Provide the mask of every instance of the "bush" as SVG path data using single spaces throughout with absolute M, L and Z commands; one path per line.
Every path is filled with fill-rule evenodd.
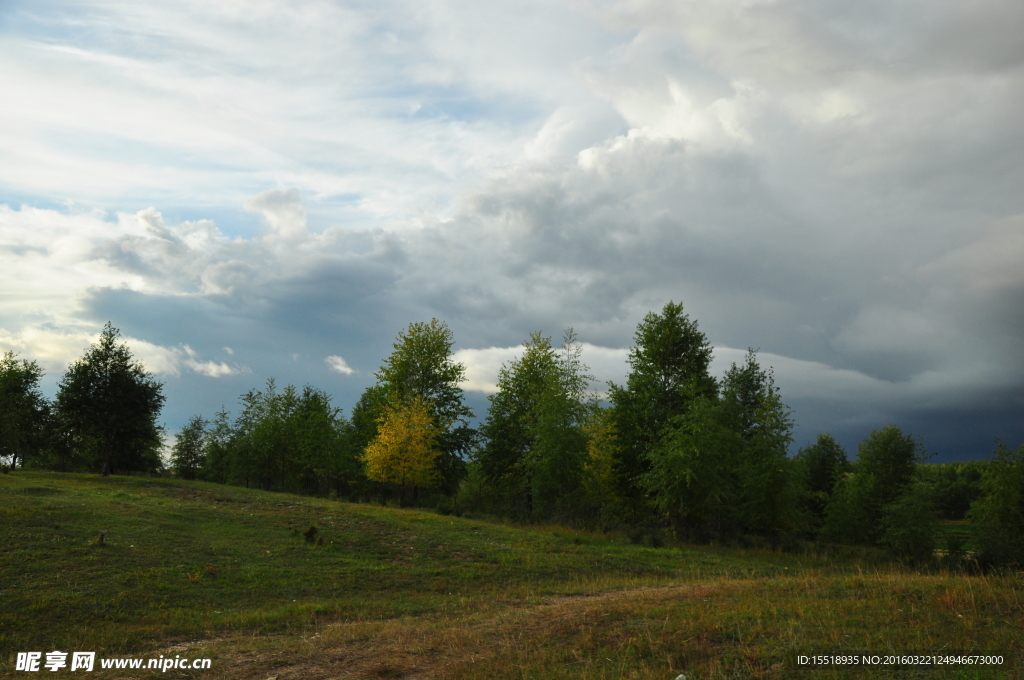
M 883 508 L 882 527 L 883 531 L 882 543 L 890 549 L 894 555 L 913 564 L 922 564 L 932 559 L 935 546 L 935 529 L 936 515 L 933 502 L 926 487 L 921 483 L 910 487 L 901 497 Z
M 1024 444 L 1012 451 L 1000 443 L 982 481 L 984 496 L 972 504 L 968 515 L 977 548 L 978 562 L 984 565 L 1024 565 Z

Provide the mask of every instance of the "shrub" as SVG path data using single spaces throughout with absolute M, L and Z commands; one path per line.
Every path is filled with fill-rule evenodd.
M 913 564 L 921 564 L 928 561 L 933 557 L 935 545 L 935 527 L 936 515 L 933 502 L 926 487 L 921 483 L 910 487 L 903 495 L 883 508 L 882 526 L 883 532 L 882 541 L 896 556 Z
M 982 481 L 984 496 L 972 504 L 968 515 L 977 548 L 979 563 L 986 565 L 1024 565 L 1024 444 L 1012 452 L 1003 443 L 999 443 L 993 460 Z

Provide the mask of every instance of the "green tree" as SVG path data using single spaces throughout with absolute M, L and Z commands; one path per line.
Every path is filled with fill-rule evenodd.
M 581 348 L 573 331 L 568 329 L 561 349 L 556 349 L 549 338 L 539 332 L 533 333 L 525 344 L 522 356 L 499 370 L 498 391 L 489 397 L 490 407 L 480 433 L 486 442 L 476 455 L 482 474 L 516 511 L 528 515 L 571 514 L 573 503 L 578 501 L 587 451 L 587 436 L 583 429 L 592 408 L 587 389 L 591 379 L 580 359 Z
M 230 457 L 230 480 L 247 485 L 255 485 L 267 490 L 280 490 L 311 495 L 323 495 L 333 488 L 345 491 L 350 487 L 348 476 L 356 465 L 353 454 L 345 444 L 349 425 L 338 410 L 331 405 L 329 395 L 308 385 L 301 390 L 289 385 L 279 392 L 274 379 L 269 379 L 264 390 L 251 390 L 241 397 L 242 409 L 232 428 L 231 436 L 225 447 Z
M 229 418 L 229 414 L 223 406 L 217 413 L 206 432 L 206 452 L 203 462 L 203 466 L 197 475 L 202 479 L 218 483 L 226 484 L 232 481 L 232 469 L 234 462 L 233 442 L 235 433 Z
M 986 565 L 1024 565 L 1024 443 L 1013 451 L 1000 441 L 982 480 L 983 495 L 971 505 L 968 515 L 979 561 Z
M 809 516 L 813 529 L 819 529 L 825 515 L 825 509 L 832 498 L 837 486 L 852 468 L 844 449 L 828 432 L 817 435 L 815 443 L 803 448 L 796 454 L 795 461 L 803 487 L 803 504 Z
M 881 525 L 882 529 L 881 543 L 889 548 L 896 556 L 913 564 L 922 564 L 932 559 L 935 546 L 935 533 L 936 515 L 930 489 L 926 484 L 918 482 L 907 487 L 899 497 L 883 508 Z
M 161 465 L 159 453 L 162 429 L 156 422 L 165 399 L 161 385 L 136 361 L 126 345 L 118 342 L 120 332 L 108 322 L 104 327 L 98 342 L 88 349 L 82 359 L 70 365 L 59 386 L 55 406 L 60 427 L 65 428 L 74 446 L 84 453 L 90 466 L 106 475 L 116 472 L 156 471 Z
M 172 449 L 171 462 L 172 469 L 182 478 L 188 480 L 194 480 L 205 463 L 206 452 L 208 444 L 207 421 L 197 414 L 192 417 L 176 436 L 176 440 Z
M 609 396 L 612 403 L 616 430 L 619 441 L 615 469 L 620 495 L 637 513 L 643 505 L 644 487 L 640 480 L 650 467 L 648 453 L 658 445 L 669 420 L 685 413 L 689 404 L 698 397 L 714 395 L 718 387 L 708 371 L 712 356 L 712 348 L 706 337 L 683 311 L 683 305 L 671 302 L 659 313 L 650 312 L 638 326 L 629 358 L 630 370 L 625 386 L 610 384 Z
M 679 538 L 689 541 L 728 538 L 738 530 L 740 518 L 740 477 L 745 443 L 716 396 L 702 395 L 692 400 L 685 412 L 673 417 L 659 442 L 648 454 L 648 470 L 641 478 L 642 487 L 654 508 L 668 521 Z
M 742 365 L 733 364 L 722 380 L 720 395 L 708 392 L 693 398 L 684 412 L 670 418 L 657 444 L 647 452 L 648 470 L 641 479 L 650 503 L 670 522 L 678 535 L 689 540 L 725 539 L 739 532 L 757 533 L 776 540 L 782 535 L 794 533 L 801 525 L 798 489 L 792 463 L 786 456 L 791 441 L 792 421 L 789 409 L 783 403 L 771 369 L 762 369 L 751 349 Z
M 827 539 L 854 543 L 879 544 L 884 534 L 883 517 L 885 507 L 899 499 L 910 487 L 914 480 L 917 465 L 929 456 L 920 440 L 904 434 L 899 428 L 891 425 L 871 432 L 858 446 L 858 457 L 853 466 L 853 475 L 840 486 L 826 509 L 822 536 Z
M 798 486 L 793 463 L 787 455 L 792 439 L 793 422 L 789 408 L 782 402 L 780 392 L 775 383 L 772 369 L 762 369 L 757 361 L 756 351 L 750 349 L 742 365 L 733 364 L 724 377 L 721 390 L 721 406 L 731 427 L 743 440 L 739 465 L 738 514 L 744 530 L 774 538 L 796 531 L 801 523 Z
M 469 418 L 473 417 L 472 410 L 465 405 L 460 384 L 465 379 L 465 365 L 452 360 L 453 334 L 444 322 L 434 319 L 429 322 L 415 322 L 399 334 L 393 346 L 394 350 L 375 375 L 385 394 L 386 403 L 393 407 L 419 400 L 430 405 L 430 413 L 438 433 L 437 445 L 440 453 L 436 460 L 441 490 L 450 495 L 455 493 L 466 471 L 464 459 L 475 439 L 475 432 L 469 425 Z
M 0 360 L 0 458 L 9 459 L 12 471 L 20 460 L 23 467 L 28 456 L 38 453 L 44 444 L 46 428 L 49 416 L 49 405 L 38 388 L 43 372 L 35 361 L 17 360 L 14 352 L 5 352 Z
M 919 471 L 934 488 L 936 507 L 939 517 L 944 520 L 964 520 L 972 503 L 983 495 L 982 482 L 984 472 L 990 465 L 988 460 L 937 464 L 926 464 L 919 466 Z

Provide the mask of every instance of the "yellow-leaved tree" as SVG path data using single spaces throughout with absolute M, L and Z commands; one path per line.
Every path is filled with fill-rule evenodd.
M 412 395 L 405 401 L 387 405 L 378 421 L 378 433 L 366 448 L 363 458 L 368 478 L 378 482 L 394 484 L 400 488 L 403 498 L 409 490 L 424 487 L 431 487 L 439 480 L 435 462 L 440 453 L 437 440 L 440 433 L 431 415 L 429 403 L 418 396 Z

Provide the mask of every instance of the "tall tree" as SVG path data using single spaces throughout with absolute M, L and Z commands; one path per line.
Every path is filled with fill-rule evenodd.
M 826 507 L 831 500 L 837 486 L 852 469 L 845 450 L 829 433 L 818 434 L 815 443 L 801 449 L 794 458 L 804 485 L 804 505 L 815 528 L 819 527 L 823 520 Z
M 113 472 L 154 471 L 160 467 L 161 428 L 156 422 L 165 399 L 161 386 L 142 365 L 134 360 L 128 346 L 118 341 L 120 333 L 109 321 L 103 328 L 98 342 L 88 349 L 82 359 L 70 365 L 59 386 L 56 401 L 56 409 L 62 427 L 66 427 L 75 446 L 86 452 L 92 465 L 107 476 Z
M 290 384 L 279 392 L 274 379 L 269 379 L 264 390 L 251 390 L 241 397 L 242 410 L 235 422 L 225 449 L 230 458 L 230 477 L 239 483 L 254 484 L 268 490 L 281 490 L 314 495 L 327 493 L 331 488 L 345 494 L 350 488 L 350 477 L 357 462 L 345 444 L 349 426 L 339 410 L 331 405 L 329 394 L 307 385 L 301 391 Z
M 679 535 L 690 539 L 725 538 L 738 532 L 756 533 L 775 539 L 798 528 L 800 524 L 799 499 L 791 462 L 786 455 L 791 440 L 792 421 L 788 407 L 783 404 L 771 370 L 761 369 L 752 349 L 742 365 L 733 364 L 722 380 L 721 394 L 704 393 L 691 400 L 684 412 L 669 419 L 657 444 L 648 451 L 649 469 L 640 479 L 652 505 L 671 522 Z
M 658 442 L 647 454 L 648 468 L 640 480 L 652 506 L 670 523 L 679 539 L 702 541 L 713 538 L 723 539 L 732 536 L 740 526 L 740 494 L 744 441 L 717 397 L 703 394 L 692 401 L 685 412 L 673 417 Z
M 232 481 L 232 467 L 234 463 L 234 429 L 230 421 L 228 411 L 223 407 L 216 414 L 206 433 L 206 451 L 199 477 L 205 480 L 224 484 Z
M 176 440 L 172 449 L 171 466 L 180 477 L 187 480 L 194 480 L 205 463 L 206 451 L 208 442 L 207 427 L 207 421 L 197 414 L 192 417 L 176 436 Z
M 716 395 L 717 384 L 708 371 L 712 357 L 712 348 L 706 337 L 684 312 L 682 303 L 669 302 L 660 313 L 650 312 L 638 326 L 629 356 L 630 371 L 625 386 L 610 384 L 609 395 L 613 405 L 614 419 L 619 442 L 615 466 L 620 495 L 632 505 L 635 513 L 641 507 L 644 492 L 641 477 L 650 470 L 648 453 L 658 445 L 669 420 L 685 413 L 689 404 L 698 397 Z
M 465 379 L 465 366 L 452 359 L 453 334 L 445 323 L 434 318 L 429 322 L 414 322 L 396 338 L 393 354 L 387 358 L 376 376 L 386 395 L 385 402 L 394 408 L 418 401 L 427 404 L 438 435 L 437 445 L 440 453 L 436 460 L 442 491 L 451 494 L 456 491 L 460 480 L 465 474 L 464 456 L 473 444 L 475 433 L 469 426 L 469 418 L 473 417 L 472 410 L 464 404 L 460 383 Z
M 587 390 L 591 378 L 580 358 L 581 347 L 572 329 L 567 329 L 562 349 L 555 349 L 550 338 L 534 332 L 525 344 L 522 356 L 499 370 L 498 392 L 489 397 L 490 407 L 481 431 L 486 443 L 477 453 L 477 460 L 485 477 L 506 495 L 509 502 L 524 514 L 564 514 L 572 494 L 580 488 L 584 466 L 587 461 L 587 436 L 583 429 L 592 408 Z
M 978 547 L 978 560 L 985 565 L 1007 565 L 1024 566 L 1024 443 L 1013 451 L 999 441 L 994 457 L 985 471 L 982 481 L 983 496 L 972 504 L 968 515 L 973 536 Z
M 0 458 L 9 458 L 11 470 L 16 467 L 20 459 L 23 466 L 28 455 L 35 453 L 42 447 L 49 413 L 49 405 L 38 388 L 43 372 L 35 361 L 17 360 L 14 352 L 5 352 L 0 360 Z
M 858 445 L 858 457 L 853 466 L 853 475 L 839 486 L 827 508 L 822 534 L 827 539 L 855 543 L 878 544 L 884 535 L 883 519 L 888 505 L 895 502 L 910 489 L 914 481 L 917 465 L 927 459 L 929 455 L 920 440 L 903 433 L 897 426 L 889 425 L 873 432 Z
M 783 402 L 771 368 L 763 369 L 758 363 L 755 350 L 750 349 L 742 365 L 732 364 L 722 381 L 721 403 L 731 428 L 743 439 L 738 492 L 739 514 L 743 530 L 775 538 L 781 533 L 792 533 L 800 524 L 799 491 L 793 463 L 787 456 L 792 439 L 793 423 L 790 410 Z

